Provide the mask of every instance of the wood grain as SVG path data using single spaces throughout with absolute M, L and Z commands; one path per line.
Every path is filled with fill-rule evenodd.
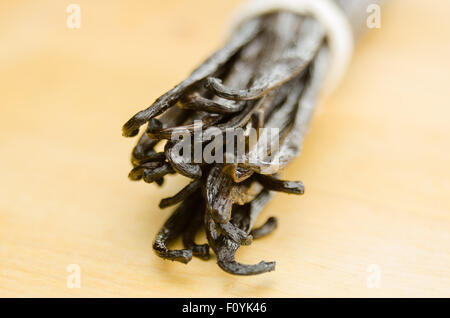
M 301 157 L 286 169 L 285 178 L 304 180 L 307 194 L 301 197 L 278 194 L 263 212 L 259 224 L 272 214 L 280 218 L 279 229 L 272 235 L 240 250 L 238 256 L 242 262 L 277 261 L 276 272 L 256 277 L 233 277 L 221 271 L 213 261 L 194 260 L 187 266 L 160 260 L 150 250 L 153 237 L 169 213 L 157 208 L 159 200 L 181 188 L 187 181 L 180 177 L 172 177 L 163 188 L 127 181 L 129 151 L 136 140 L 121 138 L 121 126 L 129 117 L 180 81 L 198 64 L 222 43 L 230 14 L 239 1 L 174 0 L 162 1 L 96 1 L 78 0 L 82 10 L 82 25 L 80 30 L 70 30 L 65 26 L 67 1 L 8 1 L 0 2 L 0 110 L 0 150 L 0 296 L 136 296 L 292 297 L 317 296 L 450 296 L 450 41 L 449 0 L 391 0 L 382 10 L 382 28 L 371 32 L 360 44 L 348 74 L 337 92 L 327 100 L 315 118 Z M 66 286 L 68 264 L 80 264 L 82 288 L 72 290 Z M 381 288 L 367 288 L 368 267 L 375 263 L 381 270 Z

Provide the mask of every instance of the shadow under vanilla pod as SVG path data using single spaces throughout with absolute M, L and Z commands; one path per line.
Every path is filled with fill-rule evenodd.
M 140 126 L 147 124 L 147 128 L 132 151 L 131 160 L 133 167 L 128 178 L 163 185 L 165 175 L 180 174 L 192 180 L 187 186 L 173 196 L 162 200 L 158 206 L 162 209 L 179 204 L 158 233 L 152 247 L 157 255 L 165 259 L 187 263 L 195 256 L 205 260 L 210 259 L 210 248 L 214 251 L 219 267 L 229 273 L 239 275 L 253 275 L 275 270 L 275 262 L 262 262 L 252 265 L 241 264 L 235 260 L 235 253 L 241 245 L 250 245 L 253 240 L 266 236 L 277 228 L 277 218 L 271 217 L 259 228 L 254 228 L 255 220 L 275 191 L 299 195 L 304 194 L 304 185 L 299 181 L 286 181 L 278 179 L 278 175 L 287 164 L 299 155 L 304 137 L 325 81 L 332 55 L 328 31 L 315 15 L 307 12 L 300 14 L 280 9 L 248 18 L 236 28 L 227 43 L 192 73 L 189 77 L 155 101 L 150 107 L 138 113 L 123 126 L 123 135 L 127 137 L 137 136 Z M 245 159 L 237 162 L 194 160 L 194 151 L 180 151 L 180 140 L 172 137 L 179 133 L 194 135 L 197 120 L 202 122 L 202 131 L 207 132 L 210 127 L 223 134 L 230 130 L 241 129 L 245 132 L 262 128 L 273 128 L 278 130 L 279 146 L 266 153 L 261 152 L 257 144 L 265 140 L 259 134 L 256 142 L 250 142 L 249 134 L 244 134 Z M 364 25 L 367 5 L 375 2 L 366 0 L 341 0 L 336 2 L 349 21 L 356 36 Z M 200 140 L 202 150 L 208 147 L 218 149 L 225 148 L 224 138 L 217 139 L 217 134 Z M 195 241 L 196 233 L 205 229 L 208 244 L 199 245 Z M 184 249 L 174 250 L 168 247 L 177 237 L 182 237 Z M 154 147 L 165 142 L 164 152 L 157 152 Z M 228 151 L 223 149 L 224 157 Z

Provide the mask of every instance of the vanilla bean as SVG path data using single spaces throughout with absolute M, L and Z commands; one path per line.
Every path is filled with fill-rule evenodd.
M 258 19 L 245 23 L 240 29 L 235 32 L 229 42 L 220 50 L 212 56 L 198 68 L 185 80 L 170 91 L 156 100 L 155 103 L 145 110 L 141 111 L 131 118 L 123 127 L 123 135 L 126 137 L 132 137 L 138 134 L 140 126 L 149 120 L 165 111 L 176 103 L 190 88 L 203 79 L 210 76 L 222 66 L 245 45 L 255 37 L 260 31 L 260 24 Z
M 233 206 L 236 187 L 232 179 L 227 174 L 223 173 L 221 165 L 215 165 L 210 171 L 207 178 L 205 186 L 205 194 L 208 210 L 211 214 L 214 220 L 218 223 L 226 223 L 230 220 L 232 207 Z
M 148 162 L 143 164 L 142 164 L 132 169 L 129 174 L 129 179 L 135 181 L 141 180 L 147 170 L 152 171 L 163 166 L 165 164 L 162 162 Z
M 300 195 L 304 194 L 304 184 L 300 181 L 285 181 L 277 179 L 276 177 L 265 175 L 256 174 L 255 177 L 266 189 L 274 191 L 283 192 L 290 194 L 295 194 Z
M 253 237 L 242 230 L 233 225 L 233 224 L 229 222 L 227 223 L 221 224 L 219 223 L 217 224 L 220 229 L 222 234 L 237 243 L 241 245 L 249 245 L 253 242 Z
M 186 162 L 186 157 L 180 155 L 177 145 L 182 142 L 176 142 L 168 141 L 165 148 L 165 153 L 168 160 L 173 170 L 177 172 L 182 175 L 192 179 L 196 179 L 202 177 L 202 172 L 201 168 L 198 164 L 194 164 Z M 188 157 L 190 159 L 190 153 Z
M 201 187 L 201 181 L 202 180 L 199 179 L 195 180 L 190 183 L 179 192 L 173 196 L 169 198 L 162 199 L 159 205 L 160 208 L 163 209 L 181 202 L 186 199 L 194 193 L 197 189 Z
M 154 169 L 147 169 L 144 171 L 143 180 L 147 183 L 151 183 L 167 175 L 168 174 L 174 174 L 175 172 L 171 166 L 166 163 L 161 166 Z
M 174 212 L 169 218 L 156 236 L 153 246 L 155 253 L 162 258 L 187 264 L 192 258 L 192 250 L 188 249 L 178 250 L 170 250 L 167 246 L 182 234 L 190 217 L 196 206 L 196 203 L 193 197 L 184 201 Z
M 191 196 L 194 197 L 194 200 L 199 208 L 194 209 L 193 214 L 190 218 L 183 234 L 182 238 L 184 246 L 187 249 L 192 250 L 193 256 L 197 257 L 204 260 L 208 260 L 210 257 L 209 249 L 209 245 L 205 244 L 199 245 L 195 243 L 195 238 L 197 233 L 204 226 L 205 206 L 204 201 L 199 190 Z
M 240 183 L 246 180 L 252 176 L 254 172 L 251 170 L 246 169 L 237 165 L 238 164 L 228 164 L 230 165 L 226 165 L 223 169 L 223 173 L 224 172 L 233 178 L 234 183 Z
M 271 217 L 260 227 L 256 228 L 251 231 L 251 234 L 254 239 L 258 239 L 266 236 L 270 234 L 274 231 L 276 230 L 278 223 L 277 218 L 273 217 Z
M 275 269 L 275 262 L 269 262 L 261 261 L 260 263 L 252 265 L 248 265 L 240 263 L 235 260 L 235 255 L 240 245 L 234 241 L 222 235 L 221 234 L 214 243 L 214 248 L 217 258 L 218 265 L 225 271 L 231 274 L 238 275 L 255 275 L 271 271 Z M 249 205 L 244 206 L 235 206 L 233 213 L 236 216 L 233 222 L 236 226 L 244 230 L 249 226 Z
M 226 272 L 237 275 L 254 275 L 275 270 L 275 262 L 262 262 L 252 265 L 240 264 L 234 257 L 240 246 L 250 244 L 252 240 L 267 236 L 275 230 L 278 224 L 276 217 L 271 217 L 260 227 L 254 228 L 256 219 L 275 191 L 299 195 L 304 194 L 303 182 L 281 180 L 276 177 L 289 162 L 299 155 L 308 128 L 331 61 L 330 42 L 325 27 L 310 14 L 299 15 L 292 12 L 276 11 L 248 20 L 236 29 L 227 43 L 194 71 L 188 78 L 160 97 L 149 107 L 133 116 L 123 127 L 123 135 L 127 137 L 135 136 L 143 124 L 148 123 L 146 130 L 139 139 L 131 154 L 132 169 L 128 175 L 131 180 L 143 180 L 148 183 L 163 184 L 165 175 L 177 173 L 194 180 L 172 197 L 161 200 L 160 209 L 180 204 L 166 222 L 156 237 L 153 247 L 159 257 L 186 263 L 194 256 L 209 260 L 211 248 L 216 255 L 218 265 Z M 362 32 L 365 21 L 367 5 L 378 0 L 335 0 L 348 17 L 356 36 Z M 226 152 L 216 156 L 224 162 L 203 158 L 198 161 L 198 146 L 203 153 L 221 150 Z M 245 132 L 238 140 L 241 144 L 229 150 L 228 132 Z M 170 250 L 168 245 L 181 235 L 185 250 Z M 208 244 L 195 244 L 196 234 L 204 228 Z M 163 140 L 167 140 L 163 153 L 155 150 Z M 243 148 L 245 153 L 236 161 L 231 161 Z M 188 145 L 182 137 L 191 137 Z M 270 133 L 275 128 L 279 134 Z
M 242 110 L 245 104 L 246 103 L 226 102 L 222 102 L 205 98 L 201 96 L 197 92 L 192 94 L 185 97 L 181 101 L 181 105 L 183 108 L 196 110 L 199 111 L 204 111 L 212 113 L 223 114 L 229 114 L 238 112 Z
M 154 148 L 160 141 L 155 139 L 150 138 L 144 131 L 137 144 L 133 149 L 131 157 L 131 161 L 134 166 L 138 165 L 147 159 L 147 157 L 155 153 Z M 188 114 L 188 111 L 180 109 L 175 108 L 171 108 L 165 113 L 161 116 L 160 120 L 163 124 L 167 126 L 180 125 L 186 118 Z

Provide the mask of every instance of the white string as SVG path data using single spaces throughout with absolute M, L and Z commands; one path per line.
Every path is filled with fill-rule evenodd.
M 325 94 L 331 93 L 336 88 L 343 77 L 350 63 L 353 54 L 354 46 L 354 37 L 351 25 L 347 17 L 342 9 L 337 4 L 334 0 L 249 0 L 242 6 L 237 11 L 232 22 L 233 29 L 237 27 L 247 20 L 264 14 L 276 11 L 289 11 L 303 15 L 308 14 L 314 16 L 325 28 L 331 53 L 331 61 L 324 89 Z

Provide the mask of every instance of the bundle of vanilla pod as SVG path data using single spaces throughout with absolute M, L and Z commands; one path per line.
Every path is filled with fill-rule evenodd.
M 159 98 L 148 108 L 136 114 L 123 126 L 123 135 L 127 137 L 136 136 L 143 124 L 146 128 L 132 152 L 131 160 L 133 167 L 128 178 L 162 185 L 165 175 L 178 174 L 190 178 L 190 183 L 172 197 L 163 199 L 159 206 L 163 208 L 178 205 L 157 235 L 153 247 L 157 255 L 165 259 L 187 263 L 195 256 L 204 259 L 210 259 L 210 248 L 215 253 L 219 267 L 229 273 L 239 275 L 254 275 L 274 270 L 275 262 L 261 262 L 254 265 L 241 264 L 235 260 L 235 254 L 240 245 L 249 245 L 253 240 L 271 233 L 277 226 L 277 218 L 271 217 L 260 228 L 253 228 L 256 218 L 270 198 L 273 191 L 300 195 L 305 192 L 302 182 L 281 180 L 278 176 L 283 168 L 298 155 L 329 66 L 330 49 L 326 29 L 314 16 L 306 14 L 302 15 L 287 11 L 276 11 L 248 19 L 237 27 L 226 44 L 199 67 L 184 81 Z M 192 143 L 199 142 L 203 150 L 212 145 L 225 148 L 225 138 L 217 138 L 217 133 L 224 134 L 234 129 L 241 129 L 245 132 L 263 128 L 277 128 L 278 147 L 271 148 L 265 153 L 246 139 L 244 155 L 239 161 L 193 159 L 195 147 L 185 148 L 180 147 L 181 140 L 173 137 L 180 133 L 192 135 Z M 367 15 L 367 6 L 375 1 L 361 0 L 341 0 L 336 2 L 346 13 L 356 35 L 364 28 Z M 208 244 L 198 245 L 195 241 L 196 234 L 203 229 L 206 233 Z M 185 249 L 177 250 L 170 249 L 170 244 L 181 236 Z M 194 136 L 198 121 L 204 134 L 200 140 Z M 165 147 L 159 153 L 155 147 L 160 143 Z M 258 134 L 256 144 L 262 141 L 262 135 Z M 213 128 L 216 135 L 207 134 Z

